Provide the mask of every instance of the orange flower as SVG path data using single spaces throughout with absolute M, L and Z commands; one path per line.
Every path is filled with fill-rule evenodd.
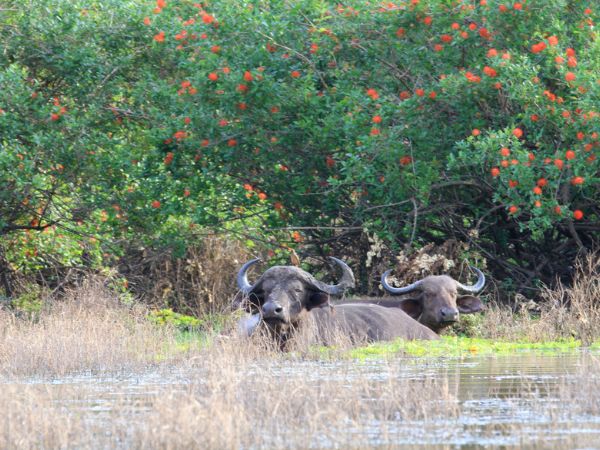
M 219 77 L 217 73 L 213 72 L 212 72 L 208 74 L 208 79 L 212 81 L 217 81 Z
M 544 42 L 540 42 L 540 43 L 532 45 L 531 48 L 532 53 L 538 53 L 542 51 L 546 48 L 546 44 Z
M 492 176 L 494 178 L 500 175 L 500 169 L 497 167 L 493 167 L 490 172 Z
M 253 76 L 251 72 L 249 71 L 245 71 L 243 77 L 245 81 L 249 82 L 253 80 Z
M 399 96 L 401 100 L 405 100 L 411 97 L 411 96 L 410 92 L 406 91 L 401 91 L 399 95 Z
M 510 149 L 505 147 L 503 147 L 500 151 L 501 156 L 506 157 L 508 157 L 510 154 Z
M 484 74 L 485 74 L 490 77 L 496 77 L 497 75 L 497 71 L 494 69 L 487 66 L 486 65 L 483 69 Z
M 558 43 L 558 38 L 555 36 L 550 36 L 548 39 L 548 44 L 551 46 L 556 46 Z
M 536 195 L 540 195 L 542 194 L 542 190 L 539 186 L 535 186 L 533 189 L 533 193 Z
M 375 136 L 380 135 L 380 130 L 376 128 L 372 128 L 370 132 L 371 137 L 372 136 Z
M 404 28 L 401 27 L 397 29 L 396 34 L 397 37 L 401 38 L 405 35 L 406 31 Z
M 249 184 L 247 183 L 243 185 L 243 187 L 245 190 L 250 192 L 253 191 L 253 187 Z
M 203 17 L 202 18 L 203 22 L 207 24 L 213 23 L 215 19 L 212 15 L 204 13 Z
M 267 195 L 263 192 L 260 192 L 258 195 L 259 199 L 262 201 L 266 200 L 267 199 Z
M 538 200 L 537 199 L 534 203 L 534 205 L 537 209 L 538 208 L 542 206 L 542 203 Z
M 554 211 L 556 214 L 561 215 L 562 213 L 561 207 L 557 205 L 556 207 L 555 205 Z
M 378 124 L 382 122 L 382 119 L 380 115 L 377 115 L 372 118 L 372 122 Z
M 166 7 L 166 3 L 165 0 L 157 0 L 156 3 L 156 7 L 159 8 L 163 9 L 162 8 Z
M 571 184 L 574 185 L 581 185 L 583 184 L 585 180 L 584 177 L 578 176 L 576 176 L 571 179 Z
M 434 99 L 436 98 L 437 94 L 435 91 L 431 91 L 429 94 L 429 98 L 433 100 Z
M 169 165 L 172 161 L 174 157 L 174 156 L 173 152 L 168 152 L 164 158 L 163 162 L 165 165 Z
M 512 133 L 515 137 L 520 138 L 523 136 L 523 131 L 519 128 L 515 128 L 512 132 Z
M 563 170 L 562 169 L 564 165 L 564 161 L 561 159 L 555 159 L 554 162 L 555 168 L 556 166 L 559 170 Z
M 565 79 L 567 82 L 571 82 L 575 80 L 576 78 L 575 74 L 572 72 L 567 72 L 565 75 Z
M 576 155 L 575 152 L 569 149 L 565 153 L 565 157 L 567 160 L 571 160 L 575 159 Z
M 165 38 L 165 33 L 164 31 L 160 31 L 159 33 L 155 35 L 153 39 L 158 42 L 164 42 Z
M 238 145 L 237 144 L 237 140 L 232 138 L 227 141 L 227 145 L 231 147 Z
M 477 136 L 481 133 L 479 129 L 473 129 L 471 132 L 471 133 L 473 136 Z
M 378 91 L 372 88 L 368 88 L 366 92 L 369 97 L 373 100 L 377 100 L 379 97 Z
M 576 220 L 580 220 L 584 217 L 584 213 L 580 210 L 575 210 L 573 213 L 573 218 Z
M 299 71 L 295 70 L 291 72 L 291 76 L 294 78 L 299 78 L 301 75 Z
M 218 45 L 213 45 L 211 48 L 211 52 L 216 54 L 220 52 L 221 51 L 221 47 Z
M 423 22 L 424 24 L 430 26 L 432 22 L 432 18 L 430 16 L 426 16 L 423 20 Z
M 425 91 L 422 89 L 418 88 L 415 90 L 415 94 L 420 97 L 424 96 L 425 95 Z
M 514 180 L 509 180 L 509 182 L 508 183 L 510 188 L 513 188 L 519 185 L 518 181 Z
M 444 35 L 441 35 L 440 40 L 445 43 L 448 43 L 452 42 L 453 39 L 451 35 L 446 34 L 442 34 Z
M 331 156 L 327 156 L 325 160 L 327 167 L 331 168 L 335 166 L 335 160 Z
M 402 166 L 406 166 L 412 163 L 412 157 L 407 155 L 400 157 L 400 163 Z
M 518 207 L 514 205 L 511 205 L 509 208 L 509 213 L 513 215 L 517 213 L 518 211 Z
M 151 21 L 149 17 L 145 17 L 143 20 L 143 23 L 146 25 L 150 25 L 151 23 Z
M 161 202 L 157 200 L 153 200 L 155 201 L 152 201 L 151 206 L 156 209 L 161 207 Z
M 490 48 L 487 53 L 487 57 L 496 57 L 498 54 L 497 50 L 493 48 Z

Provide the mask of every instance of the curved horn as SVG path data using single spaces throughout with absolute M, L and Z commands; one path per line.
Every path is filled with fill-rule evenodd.
M 392 270 L 388 270 L 382 275 L 381 279 L 381 283 L 385 290 L 395 295 L 407 293 L 419 288 L 423 281 L 424 280 L 420 280 L 415 282 L 407 286 L 398 288 L 393 287 L 388 284 L 387 278 Z
M 457 281 L 456 282 L 457 286 L 463 290 L 467 292 L 476 293 L 480 291 L 484 287 L 486 279 L 484 274 L 477 268 L 473 267 L 472 269 L 477 273 L 478 277 L 476 284 L 472 285 L 465 285 Z
M 343 273 L 340 281 L 337 285 L 332 285 L 316 280 L 311 276 L 310 282 L 320 290 L 330 295 L 337 296 L 341 296 L 346 290 L 355 286 L 355 280 L 352 269 L 343 261 L 334 257 L 327 257 L 341 268 Z
M 246 295 L 252 290 L 254 286 L 249 283 L 247 276 L 247 272 L 250 267 L 260 261 L 260 258 L 256 258 L 247 262 L 242 266 L 237 275 L 237 281 L 239 289 Z

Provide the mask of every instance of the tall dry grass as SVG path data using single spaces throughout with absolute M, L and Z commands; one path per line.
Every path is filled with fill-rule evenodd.
M 536 305 L 531 302 L 522 303 L 516 312 L 506 307 L 493 305 L 486 310 L 480 328 L 482 336 L 487 338 L 509 340 L 526 339 L 534 342 L 570 338 L 580 339 L 584 345 L 588 345 L 600 338 L 600 253 L 593 253 L 579 259 L 576 266 L 575 274 L 570 288 L 559 281 L 554 288 L 543 287 L 540 302 Z M 533 315 L 529 309 L 532 305 L 535 309 Z
M 169 346 L 174 346 L 175 333 L 167 327 L 157 328 L 146 319 L 146 310 L 138 306 L 129 307 L 121 304 L 116 296 L 99 279 L 90 279 L 79 287 L 67 292 L 63 300 L 52 302 L 34 319 L 25 320 L 6 310 L 0 310 L 0 375 L 10 376 L 25 375 L 49 375 L 60 376 L 71 372 L 114 370 L 132 370 L 154 362 L 168 351 Z
M 250 448 L 412 448 L 410 439 L 439 444 L 427 448 L 443 448 L 444 436 L 451 436 L 456 440 L 461 430 L 488 443 L 510 436 L 520 448 L 571 448 L 575 445 L 592 445 L 600 432 L 595 418 L 600 417 L 600 378 L 590 375 L 600 371 L 600 360 L 588 357 L 574 374 L 542 389 L 526 379 L 513 381 L 510 397 L 505 393 L 484 393 L 479 407 L 501 405 L 498 422 L 491 422 L 484 416 L 461 422 L 463 411 L 473 414 L 468 398 L 460 398 L 456 376 L 451 372 L 437 371 L 435 376 L 426 367 L 423 374 L 403 370 L 406 359 L 388 359 L 371 366 L 350 361 L 314 361 L 294 359 L 280 353 L 264 351 L 237 341 L 228 340 L 200 349 L 187 360 L 158 369 L 158 379 L 163 374 L 168 384 L 155 383 L 122 394 L 118 383 L 108 384 L 107 391 L 100 394 L 94 384 L 103 384 L 99 379 L 87 384 L 7 384 L 0 389 L 0 404 L 5 405 L 0 418 L 0 448 L 76 448 L 81 449 L 112 448 L 175 449 L 188 448 L 217 449 Z M 185 375 L 178 379 L 172 375 L 178 371 Z

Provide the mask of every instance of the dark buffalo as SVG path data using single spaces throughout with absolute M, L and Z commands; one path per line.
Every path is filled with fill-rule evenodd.
M 375 304 L 349 304 L 332 307 L 329 302 L 330 296 L 341 296 L 345 290 L 354 286 L 354 277 L 350 268 L 342 261 L 336 258 L 330 258 L 343 270 L 343 276 L 337 285 L 330 285 L 317 280 L 311 275 L 298 267 L 290 266 L 275 266 L 265 271 L 254 284 L 250 284 L 247 277 L 247 270 L 260 260 L 256 259 L 247 262 L 240 270 L 237 277 L 238 284 L 246 299 L 245 306 L 254 315 L 240 322 L 241 328 L 249 334 L 262 322 L 269 331 L 282 345 L 301 328 L 311 328 L 320 342 L 329 343 L 334 335 L 346 337 L 354 342 L 388 340 L 400 337 L 408 339 L 434 339 L 438 336 L 427 328 L 417 322 L 400 309 L 389 309 Z
M 386 271 L 381 278 L 381 283 L 386 291 L 395 295 L 417 293 L 417 295 L 409 298 L 372 300 L 371 301 L 381 306 L 392 308 L 400 308 L 413 318 L 437 333 L 447 326 L 456 322 L 459 318 L 460 313 L 465 314 L 474 313 L 483 310 L 483 305 L 480 299 L 472 295 L 458 295 L 458 291 L 462 290 L 471 294 L 480 292 L 485 284 L 485 276 L 479 269 L 473 268 L 479 277 L 475 285 L 465 285 L 446 275 L 428 276 L 407 286 L 398 288 L 390 286 L 387 279 L 391 271 Z

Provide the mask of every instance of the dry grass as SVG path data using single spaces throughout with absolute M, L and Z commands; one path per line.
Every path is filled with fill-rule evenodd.
M 324 359 L 306 356 L 308 342 L 298 338 L 292 353 L 281 353 L 258 336 L 251 341 L 234 337 L 215 339 L 211 345 L 194 346 L 171 357 L 178 344 L 171 329 L 155 327 L 144 318 L 146 310 L 124 306 L 100 284 L 91 282 L 41 313 L 37 321 L 25 321 L 0 310 L 0 406 L 0 448 L 158 448 L 162 449 L 287 448 L 325 447 L 334 448 L 396 448 L 410 436 L 443 444 L 446 433 L 468 432 L 492 442 L 500 436 L 515 436 L 518 445 L 534 448 L 564 448 L 596 442 L 585 433 L 569 435 L 563 431 L 572 423 L 577 428 L 584 416 L 600 417 L 600 379 L 591 375 L 600 372 L 600 360 L 588 357 L 571 378 L 561 380 L 551 399 L 546 396 L 550 389 L 540 391 L 537 385 L 524 386 L 505 402 L 498 393 L 505 417 L 518 417 L 525 409 L 549 420 L 538 424 L 519 419 L 501 423 L 488 423 L 475 427 L 461 421 L 465 410 L 464 388 L 451 370 L 432 370 L 426 365 L 440 362 L 422 363 L 422 372 L 409 367 L 415 359 L 395 358 L 364 363 L 335 358 L 334 352 Z M 574 312 L 592 320 L 598 285 L 584 277 L 577 280 L 572 289 L 551 293 L 562 300 L 555 309 L 569 301 Z M 513 328 L 537 337 L 551 333 L 562 333 L 564 322 L 551 307 L 543 318 L 543 326 L 524 316 Z M 507 325 L 516 322 L 499 310 L 492 310 L 486 321 Z M 499 327 L 489 333 L 511 333 L 513 329 Z M 545 441 L 549 435 L 557 435 L 557 441 Z M 340 339 L 340 349 L 351 344 Z
M 406 370 L 411 360 L 393 359 L 378 361 L 371 366 L 350 361 L 312 361 L 295 359 L 281 353 L 265 351 L 230 339 L 192 353 L 187 361 L 157 369 L 154 382 L 129 380 L 129 392 L 117 382 L 94 379 L 79 384 L 64 378 L 59 384 L 5 384 L 0 391 L 0 403 L 4 406 L 0 421 L 0 448 L 127 448 L 170 449 L 191 448 L 214 449 L 245 448 L 393 448 L 412 448 L 410 438 L 439 444 L 427 448 L 443 448 L 445 435 L 459 440 L 461 431 L 492 442 L 508 437 L 529 448 L 570 448 L 574 445 L 591 445 L 600 432 L 594 418 L 600 417 L 600 378 L 590 375 L 600 372 L 600 360 L 587 357 L 575 374 L 543 389 L 525 379 L 511 381 L 511 394 L 478 391 L 494 407 L 496 401 L 502 411 L 488 413 L 500 417 L 497 423 L 486 422 L 486 416 L 462 421 L 464 412 L 473 415 L 473 405 L 465 406 L 464 390 L 452 371 Z M 480 421 L 480 425 L 471 425 L 472 420 Z
M 237 290 L 235 276 L 241 265 L 253 256 L 240 240 L 228 235 L 210 235 L 205 237 L 196 245 L 190 246 L 183 257 L 174 257 L 169 251 L 159 251 L 153 252 L 146 250 L 136 253 L 132 251 L 120 266 L 119 273 L 127 278 L 131 291 L 145 303 L 158 307 L 170 307 L 180 312 L 196 315 L 207 313 L 221 312 L 226 309 Z
M 99 280 L 89 280 L 79 288 L 67 293 L 63 301 L 51 303 L 36 319 L 27 320 L 19 319 L 11 312 L 0 310 L 0 375 L 63 375 L 71 372 L 113 370 L 129 370 L 143 366 L 154 361 L 174 343 L 174 333 L 167 328 L 157 328 L 146 319 L 146 311 L 140 307 L 127 307 L 120 304 L 116 295 L 107 290 Z
M 486 311 L 481 325 L 482 337 L 507 340 L 526 339 L 535 342 L 561 339 L 574 337 L 581 340 L 584 345 L 588 345 L 600 338 L 600 278 L 600 254 L 591 254 L 578 261 L 574 278 L 571 287 L 565 287 L 560 281 L 554 289 L 545 288 L 542 292 L 542 301 L 537 305 L 532 302 L 523 302 L 516 313 L 506 307 L 498 306 L 491 306 Z M 530 308 L 536 309 L 532 315 Z

